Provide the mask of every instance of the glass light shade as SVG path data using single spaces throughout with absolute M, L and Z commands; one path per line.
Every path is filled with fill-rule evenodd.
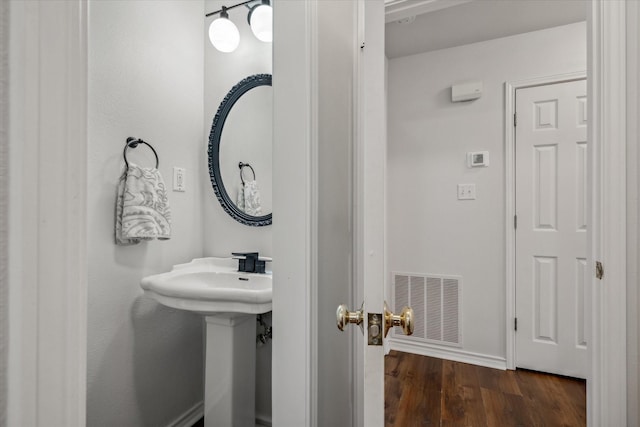
M 251 11 L 250 22 L 251 30 L 257 39 L 264 42 L 272 42 L 272 7 L 267 4 L 260 4 Z
M 227 53 L 232 52 L 238 47 L 240 39 L 239 32 L 235 24 L 228 19 L 223 17 L 220 17 L 212 22 L 209 28 L 209 38 L 213 46 L 219 51 Z

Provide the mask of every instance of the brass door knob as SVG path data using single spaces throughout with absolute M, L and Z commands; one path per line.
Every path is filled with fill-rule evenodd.
M 360 328 L 363 332 L 363 315 L 364 311 L 362 305 L 360 310 L 353 311 L 349 311 L 347 305 L 343 304 L 338 307 L 336 313 L 337 326 L 339 330 L 344 331 L 344 329 L 347 324 L 354 323 L 360 326 Z
M 390 328 L 393 326 L 401 326 L 404 334 L 407 335 L 412 335 L 414 328 L 414 316 L 413 309 L 409 307 L 403 307 L 402 311 L 399 315 L 389 312 L 387 306 L 386 301 L 384 304 L 384 337 L 386 337 Z

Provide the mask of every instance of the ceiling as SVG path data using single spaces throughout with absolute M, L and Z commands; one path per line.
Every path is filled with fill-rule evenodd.
M 386 54 L 388 58 L 394 58 L 524 33 L 587 20 L 587 0 L 404 0 L 386 0 L 387 21 L 386 28 Z

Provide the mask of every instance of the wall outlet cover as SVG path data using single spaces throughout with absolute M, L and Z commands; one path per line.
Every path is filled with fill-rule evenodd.
M 179 167 L 173 167 L 173 191 L 180 192 L 186 191 L 186 169 Z

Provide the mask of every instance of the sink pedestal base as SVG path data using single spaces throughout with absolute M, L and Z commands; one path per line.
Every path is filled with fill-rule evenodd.
M 206 323 L 205 397 L 204 402 L 205 409 L 204 420 L 205 427 L 255 427 L 255 369 L 256 347 L 256 314 L 218 314 L 205 317 Z

